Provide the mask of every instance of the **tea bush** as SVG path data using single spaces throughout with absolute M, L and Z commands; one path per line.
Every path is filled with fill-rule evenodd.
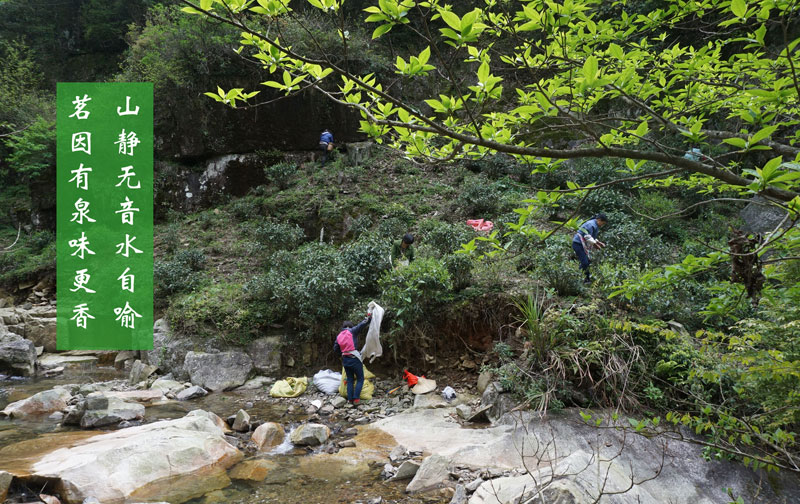
M 430 313 L 431 308 L 441 304 L 447 300 L 449 292 L 452 288 L 452 282 L 447 269 L 442 262 L 434 258 L 417 259 L 405 267 L 387 271 L 383 274 L 379 282 L 382 292 L 382 299 L 386 306 L 393 310 L 396 322 L 401 328 L 420 321 L 426 313 Z
M 391 267 L 391 242 L 375 234 L 367 234 L 361 236 L 358 240 L 351 242 L 343 247 L 341 251 L 343 266 L 349 278 L 360 278 L 359 283 L 352 286 L 362 293 L 372 293 L 378 291 L 378 282 L 383 272 Z
M 422 242 L 429 246 L 439 257 L 450 254 L 461 248 L 461 245 L 470 241 L 474 236 L 474 232 L 465 223 L 458 223 L 452 224 L 444 221 L 433 219 L 422 220 L 419 226 L 418 236 Z

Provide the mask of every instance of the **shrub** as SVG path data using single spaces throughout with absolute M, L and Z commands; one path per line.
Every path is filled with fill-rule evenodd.
M 608 214 L 609 223 L 602 229 L 600 239 L 608 246 L 602 251 L 602 256 L 607 259 L 641 265 L 652 264 L 664 264 L 669 258 L 671 249 L 659 238 L 652 238 L 644 227 L 633 220 L 627 214 L 614 212 Z
M 460 223 L 452 224 L 444 221 L 432 219 L 425 219 L 420 224 L 418 234 L 420 240 L 433 249 L 438 256 L 444 256 L 452 253 L 461 248 L 461 245 L 468 242 L 474 237 L 474 233 L 466 224 Z
M 251 220 L 259 216 L 262 212 L 259 204 L 254 198 L 248 197 L 244 197 L 235 200 L 229 204 L 228 209 L 237 220 L 242 221 L 246 221 Z
M 472 280 L 472 269 L 473 265 L 472 260 L 468 255 L 462 254 L 449 254 L 443 257 L 442 261 L 448 272 L 452 281 L 454 291 L 461 290 L 469 286 Z
M 378 282 L 382 274 L 391 267 L 391 242 L 375 234 L 368 234 L 344 246 L 341 252 L 343 265 L 349 278 L 360 278 L 360 282 L 354 286 L 361 292 L 368 293 L 377 292 Z
M 449 273 L 441 261 L 433 258 L 416 260 L 407 266 L 393 270 L 386 271 L 380 279 L 379 284 L 382 290 L 382 298 L 386 307 L 390 307 L 394 311 L 396 323 L 401 327 L 405 327 L 420 320 L 431 308 L 445 301 L 452 285 Z
M 640 214 L 654 218 L 658 218 L 679 212 L 678 204 L 673 200 L 656 191 L 647 191 L 641 193 L 635 203 L 634 208 Z M 666 238 L 678 241 L 684 240 L 687 234 L 685 224 L 685 222 L 675 217 L 665 218 L 653 221 L 642 216 L 642 223 L 649 231 L 651 235 L 661 235 Z
M 171 326 L 181 333 L 219 339 L 231 343 L 243 344 L 258 335 L 265 322 L 264 314 L 255 305 L 246 303 L 242 293 L 242 285 L 235 283 L 219 283 L 210 285 L 191 293 L 185 294 L 171 304 L 166 314 Z
M 305 238 L 304 230 L 297 225 L 279 221 L 271 220 L 265 220 L 255 226 L 252 232 L 253 238 L 260 244 L 264 246 L 269 250 L 277 250 L 284 249 L 291 250 L 296 248 L 302 243 Z
M 271 256 L 270 269 L 266 274 L 254 277 L 243 287 L 250 300 L 254 302 L 269 303 L 271 316 L 277 319 L 285 319 L 300 327 L 309 327 L 341 316 L 350 308 L 356 288 L 364 282 L 360 274 L 347 272 L 341 253 L 334 246 L 324 243 L 312 242 L 292 251 L 279 251 Z
M 377 231 L 379 235 L 389 238 L 393 240 L 398 239 L 409 230 L 415 219 L 413 213 L 408 209 L 402 205 L 394 203 L 390 205 L 387 210 L 378 226 Z
M 281 190 L 288 188 L 293 177 L 297 170 L 297 165 L 293 163 L 283 162 L 282 163 L 274 164 L 265 168 L 264 171 L 267 178 Z
M 193 289 L 197 286 L 200 280 L 199 271 L 204 267 L 205 257 L 201 251 L 195 250 L 185 250 L 177 252 L 170 261 L 162 261 L 156 260 L 154 264 L 154 277 L 156 297 L 162 297 Z
M 499 212 L 500 204 L 503 195 L 498 186 L 490 182 L 483 174 L 466 178 L 462 184 L 460 192 L 456 199 L 456 206 L 465 214 L 474 218 L 484 218 L 494 216 Z
M 535 270 L 535 275 L 543 280 L 546 286 L 553 289 L 561 296 L 573 296 L 582 293 L 581 275 L 579 271 L 579 264 L 574 258 L 574 253 L 571 247 L 571 241 L 565 237 L 557 239 L 550 238 L 544 248 L 537 251 L 534 256 Z

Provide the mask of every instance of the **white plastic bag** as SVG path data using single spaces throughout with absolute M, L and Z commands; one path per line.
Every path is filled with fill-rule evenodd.
M 337 393 L 341 379 L 341 373 L 326 369 L 327 370 L 322 370 L 316 373 L 313 378 L 313 382 L 316 388 L 326 394 L 333 394 Z
M 382 347 L 380 341 L 380 328 L 383 315 L 385 310 L 372 300 L 368 306 L 368 311 L 372 314 L 372 318 L 368 330 L 364 346 L 360 352 L 363 360 L 369 358 L 370 363 L 377 357 L 382 356 Z
M 448 386 L 442 391 L 442 394 L 443 398 L 449 402 L 456 398 L 456 393 L 455 391 L 452 387 Z

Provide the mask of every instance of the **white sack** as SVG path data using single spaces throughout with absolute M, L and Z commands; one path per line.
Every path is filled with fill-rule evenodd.
M 372 314 L 372 318 L 368 330 L 364 347 L 363 347 L 360 352 L 364 360 L 368 358 L 370 363 L 377 357 L 382 356 L 382 347 L 380 341 L 380 327 L 385 310 L 372 300 L 368 306 L 368 311 Z
M 337 393 L 341 379 L 341 373 L 330 370 L 321 370 L 314 375 L 313 382 L 316 388 L 326 394 L 333 394 Z

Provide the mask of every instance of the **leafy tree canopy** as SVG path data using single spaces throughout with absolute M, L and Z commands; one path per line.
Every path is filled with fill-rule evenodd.
M 262 84 L 289 94 L 311 85 L 336 101 L 361 110 L 361 131 L 406 152 L 412 158 L 435 161 L 482 157 L 495 151 L 510 154 L 539 172 L 553 172 L 569 158 L 613 157 L 626 159 L 626 170 L 608 185 L 631 180 L 664 186 L 680 184 L 709 195 L 708 200 L 721 194 L 741 198 L 758 192 L 789 213 L 784 225 L 795 223 L 800 215 L 799 82 L 796 62 L 799 6 L 789 0 L 724 0 L 635 2 L 582 0 L 508 2 L 497 0 L 450 5 L 440 1 L 380 0 L 358 16 L 343 8 L 344 0 L 307 0 L 307 4 L 282 0 L 183 0 L 185 12 L 205 15 L 241 29 L 240 53 L 251 55 L 271 76 Z M 392 75 L 360 74 L 348 64 L 349 27 L 365 23 L 375 27 L 371 38 L 389 37 L 397 54 Z M 337 30 L 341 43 L 339 51 L 297 51 L 285 26 L 304 22 L 296 9 L 315 8 L 329 16 L 332 30 Z M 569 181 L 564 189 L 541 192 L 521 214 L 514 231 L 543 239 L 553 234 L 537 229 L 527 217 L 538 210 L 552 206 L 567 192 L 580 196 L 601 187 L 598 183 L 582 187 Z M 232 107 L 253 97 L 257 91 L 219 88 L 209 96 Z M 729 255 L 717 255 L 703 263 L 690 258 L 681 270 L 690 274 Z M 415 82 L 430 95 L 418 100 L 408 98 L 401 90 Z M 796 230 L 780 241 L 786 253 L 797 247 Z M 768 247 L 741 246 L 735 254 L 759 254 Z

